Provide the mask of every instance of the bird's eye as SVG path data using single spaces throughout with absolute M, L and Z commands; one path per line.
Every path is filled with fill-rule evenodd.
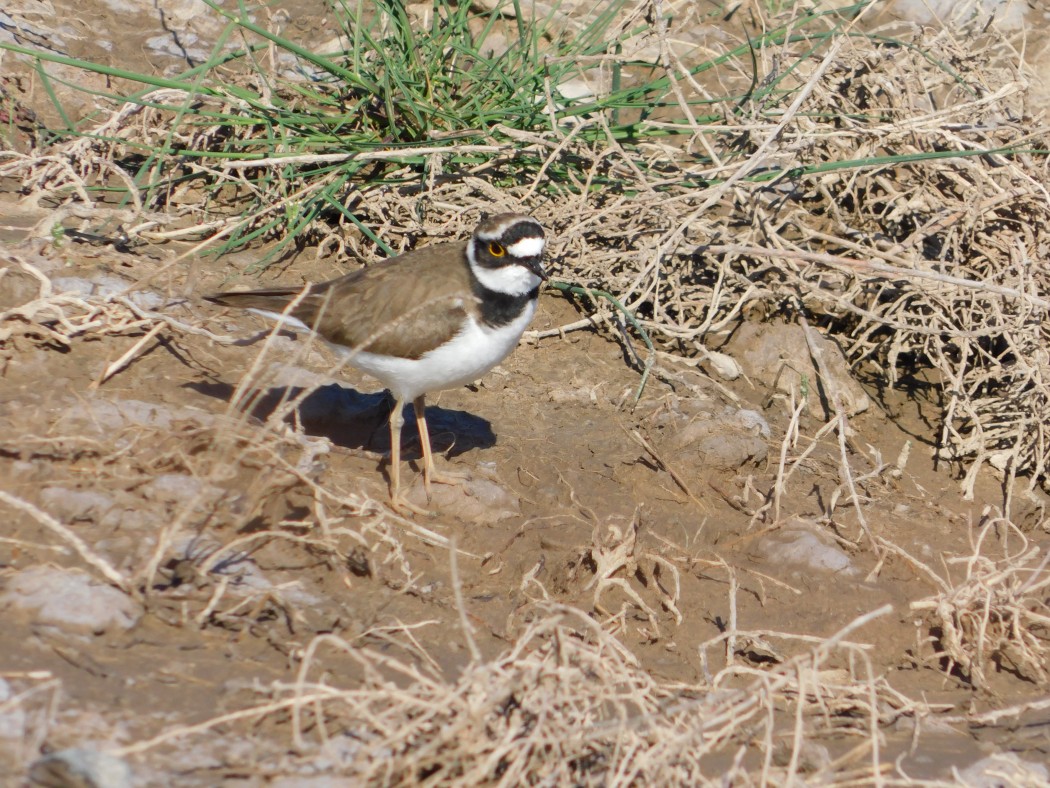
M 495 257 L 503 257 L 506 251 L 504 246 L 497 242 L 490 242 L 488 246 L 488 250 L 491 255 Z

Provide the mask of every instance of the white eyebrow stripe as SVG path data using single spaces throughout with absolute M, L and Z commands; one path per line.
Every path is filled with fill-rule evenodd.
M 508 252 L 513 257 L 522 258 L 538 256 L 542 253 L 545 245 L 544 238 L 530 237 L 524 238 L 508 246 Z

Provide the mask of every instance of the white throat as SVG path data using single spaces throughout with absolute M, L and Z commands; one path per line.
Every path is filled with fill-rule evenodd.
M 467 254 L 468 262 L 473 273 L 480 283 L 487 289 L 510 296 L 522 296 L 531 292 L 540 285 L 542 279 L 523 265 L 513 263 L 497 268 L 489 268 L 479 265 L 476 260 L 474 252 L 474 243 L 470 242 L 467 246 Z M 540 242 L 540 247 L 537 252 L 542 252 L 543 239 L 528 239 Z M 517 247 L 524 243 L 519 241 L 511 250 L 518 251 Z

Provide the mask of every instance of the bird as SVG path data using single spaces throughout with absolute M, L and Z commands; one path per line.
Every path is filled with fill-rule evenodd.
M 430 501 L 431 482 L 455 482 L 457 476 L 436 472 L 425 415 L 425 397 L 429 393 L 465 385 L 483 376 L 512 352 L 535 313 L 540 287 L 548 278 L 543 262 L 546 240 L 543 226 L 531 216 L 511 213 L 483 217 L 467 241 L 429 245 L 365 267 L 329 281 L 304 286 L 214 293 L 203 298 L 217 305 L 246 309 L 277 320 L 284 325 L 312 331 L 336 350 L 352 366 L 373 377 L 389 390 L 396 401 L 389 420 L 391 446 L 388 477 L 391 507 L 399 514 L 407 510 L 426 513 L 403 497 L 400 486 L 400 458 L 404 403 L 412 402 L 422 450 L 424 489 Z

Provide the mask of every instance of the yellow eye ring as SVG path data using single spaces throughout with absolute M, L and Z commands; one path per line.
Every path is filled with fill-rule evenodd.
M 505 247 L 497 242 L 490 242 L 488 246 L 488 252 L 494 257 L 502 257 L 506 252 Z

